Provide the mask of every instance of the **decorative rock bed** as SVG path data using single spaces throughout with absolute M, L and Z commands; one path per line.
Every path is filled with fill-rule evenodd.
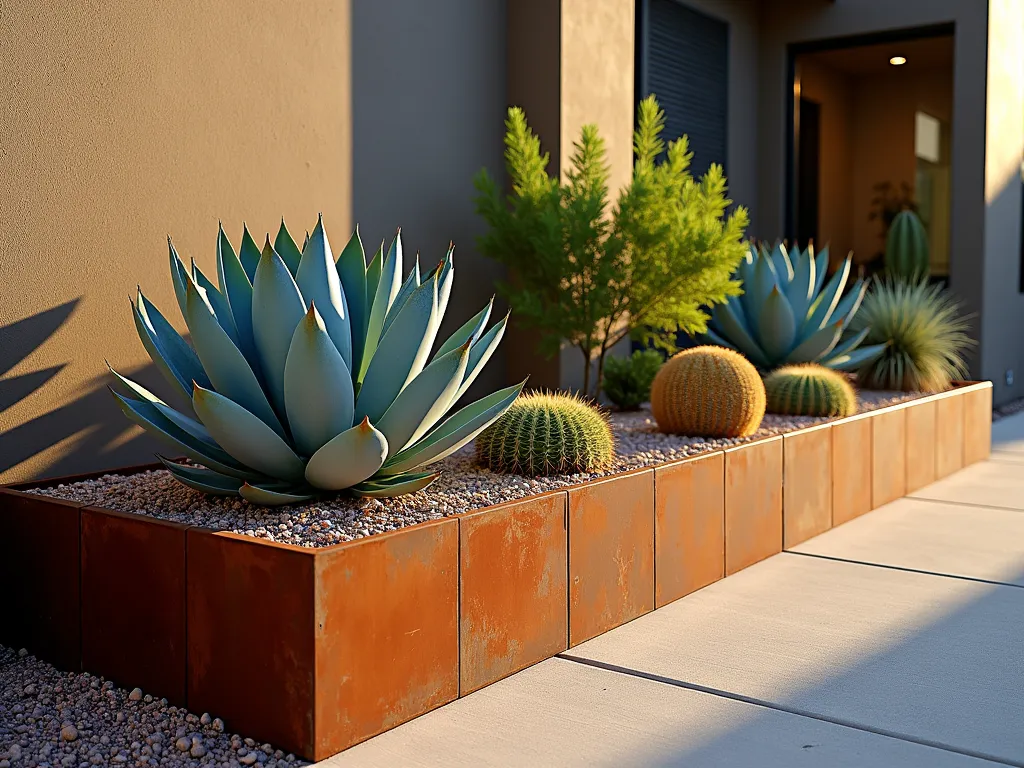
M 317 761 L 589 639 L 988 456 L 991 436 L 991 383 L 978 383 L 893 405 L 890 395 L 863 404 L 863 413 L 835 421 L 768 418 L 761 432 L 746 441 L 709 442 L 658 435 L 643 412 L 613 416 L 620 461 L 607 475 L 537 479 L 497 476 L 473 466 L 471 450 L 449 459 L 442 481 L 416 495 L 384 502 L 336 500 L 298 508 L 264 511 L 179 490 L 160 472 L 76 478 L 40 494 L 41 483 L 0 489 L 0 529 L 8 548 L 0 563 L 0 582 L 14 584 L 0 629 L 0 644 L 28 650 L 66 670 L 102 674 L 127 689 L 136 686 L 193 711 L 217 713 L 238 731 Z M 171 493 L 191 506 L 175 520 L 155 518 Z

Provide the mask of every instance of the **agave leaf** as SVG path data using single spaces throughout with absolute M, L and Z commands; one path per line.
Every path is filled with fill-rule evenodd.
M 520 383 L 495 392 L 464 407 L 449 417 L 420 440 L 395 455 L 387 461 L 380 474 L 389 476 L 398 475 L 441 460 L 459 449 L 502 415 L 518 396 L 525 384 L 525 380 Z
M 441 271 L 439 281 L 439 304 L 440 310 L 438 316 L 438 323 L 443 318 L 446 312 L 453 284 L 454 276 L 454 268 L 453 257 L 454 245 L 450 245 L 445 258 L 440 268 Z
M 787 283 L 792 279 L 794 271 L 788 250 L 783 242 L 777 242 L 772 252 L 772 263 L 779 284 L 783 284 Z
M 394 302 L 388 312 L 383 325 L 382 334 L 386 334 L 388 329 L 415 289 L 419 287 L 421 283 L 419 256 L 417 255 L 413 267 L 399 291 Z
M 186 320 L 199 358 L 214 389 L 260 419 L 270 428 L 283 437 L 285 432 L 250 365 L 223 329 L 200 296 L 194 284 L 189 282 L 186 305 Z M 200 415 L 201 420 L 209 427 Z M 193 392 L 193 406 L 195 399 Z
M 786 358 L 786 363 L 795 363 L 814 362 L 831 352 L 841 337 L 843 329 L 841 323 L 835 323 L 817 331 L 797 346 Z
M 284 375 L 287 356 L 295 330 L 306 313 L 303 297 L 283 260 L 270 246 L 268 240 L 261 257 L 253 287 L 253 318 L 254 338 L 267 388 L 279 413 L 286 413 L 284 385 Z
M 818 329 L 825 327 L 829 322 L 835 309 L 839 302 L 849 274 L 851 270 L 852 256 L 849 256 L 829 281 L 825 288 L 814 302 L 808 322 L 809 328 Z
M 723 337 L 719 335 L 709 327 L 704 334 L 713 344 L 738 351 L 734 345 Z
M 786 296 L 789 301 L 799 328 L 807 318 L 814 295 L 813 291 L 816 278 L 816 264 L 813 254 L 813 248 L 809 245 L 806 250 L 798 253 L 794 267 L 793 277 L 786 287 Z
M 321 215 L 304 250 L 295 279 L 307 307 L 315 302 L 328 333 L 349 368 L 352 360 L 352 331 L 346 302 L 332 252 L 324 229 Z
M 363 382 L 377 348 L 383 337 L 383 325 L 389 309 L 400 291 L 403 259 L 400 229 L 389 249 L 387 257 L 379 268 L 379 274 L 374 275 L 374 262 L 371 263 L 367 281 L 367 290 L 373 288 L 374 292 L 367 328 L 363 357 L 357 381 Z
M 291 493 L 266 487 L 246 483 L 240 489 L 240 494 L 243 498 L 251 503 L 263 506 L 277 506 L 307 502 L 316 497 L 312 494 Z
M 169 406 L 158 397 L 137 383 L 121 375 L 107 364 L 108 370 L 115 379 L 125 396 L 133 400 L 149 402 L 166 418 L 197 440 L 215 448 L 219 448 L 213 438 L 201 423 Z
M 370 314 L 382 274 L 384 258 L 384 243 L 382 239 L 380 246 L 379 246 L 366 269 L 366 288 L 365 301 L 366 317 L 364 325 L 364 329 L 368 327 Z
M 383 464 L 388 452 L 388 443 L 383 434 L 371 425 L 368 418 L 364 418 L 361 423 L 339 434 L 319 449 L 310 459 L 305 470 L 305 479 L 315 487 L 327 490 L 341 490 L 360 483 L 372 476 Z
M 132 421 L 188 458 L 221 473 L 245 479 L 260 479 L 259 474 L 243 466 L 219 447 L 213 447 L 194 438 L 164 416 L 152 403 L 142 400 L 129 399 L 111 390 L 122 412 Z
M 815 258 L 815 280 L 813 294 L 811 294 L 816 296 L 820 291 L 828 272 L 829 260 L 829 249 L 827 244 Z
M 748 249 L 743 258 L 739 263 L 735 274 L 744 286 L 753 281 L 754 268 L 758 255 L 757 247 L 752 243 L 748 243 Z
M 291 274 L 296 277 L 301 261 L 302 254 L 287 228 L 284 219 L 282 218 L 280 227 L 274 241 L 274 249 L 282 259 Z
M 168 236 L 169 259 L 172 282 L 176 299 L 181 315 L 184 316 L 185 312 L 186 286 L 188 281 L 186 275 L 186 270 L 172 243 Z
M 228 475 L 222 474 L 206 468 L 181 465 L 157 454 L 157 458 L 178 481 L 200 491 L 216 495 L 235 496 L 239 495 L 239 490 L 245 481 Z
M 453 398 L 452 403 L 456 402 L 469 388 L 478 376 L 499 345 L 508 323 L 509 313 L 504 318 L 495 324 L 491 329 L 472 345 L 468 363 L 461 386 Z
M 830 368 L 842 371 L 856 371 L 878 358 L 884 351 L 888 344 L 878 344 L 859 348 L 841 355 L 837 355 L 823 361 L 822 364 Z M 902 360 L 902 355 L 896 357 Z
M 142 293 L 140 288 L 137 297 L 137 301 L 132 304 L 133 314 L 137 331 L 144 346 L 154 363 L 169 382 L 178 387 L 186 399 L 190 400 L 193 380 L 207 386 L 210 382 L 195 351 L 185 341 L 156 308 Z
M 298 480 L 303 476 L 304 464 L 277 432 L 269 427 L 265 422 L 237 402 L 221 394 L 197 386 L 193 395 L 193 405 L 198 416 L 215 440 L 229 454 L 243 464 L 271 477 L 283 480 Z
M 748 330 L 743 320 L 741 303 L 734 297 L 730 297 L 726 302 L 715 306 L 713 310 L 713 316 L 717 325 L 724 335 L 731 341 L 733 346 L 743 354 L 756 366 L 764 368 L 770 365 L 761 347 Z
M 366 269 L 365 254 L 357 226 L 338 259 L 336 265 L 349 311 L 350 323 L 352 331 L 352 358 L 350 369 L 358 370 L 362 355 L 368 318 L 368 307 L 366 299 Z
M 868 288 L 867 284 L 862 280 L 858 280 L 840 301 L 832 314 L 832 318 L 837 318 L 842 321 L 844 330 L 848 328 L 856 313 L 862 303 Z
M 217 261 L 218 279 L 235 327 L 239 347 L 251 365 L 259 365 L 253 336 L 252 321 L 252 287 L 251 282 L 233 249 L 222 227 L 218 233 L 217 252 Z
M 430 485 L 441 475 L 437 472 L 424 472 L 420 473 L 408 473 L 382 479 L 378 481 L 370 480 L 359 484 L 351 488 L 352 493 L 358 497 L 377 498 L 386 498 L 415 492 L 424 489 Z
M 775 286 L 764 303 L 758 325 L 758 332 L 760 341 L 766 355 L 770 361 L 784 360 L 792 348 L 796 335 L 796 321 L 789 303 L 781 291 Z
M 242 346 L 237 332 L 229 305 L 227 300 L 212 281 L 202 272 L 193 260 L 191 264 L 192 278 L 196 285 L 202 289 L 203 296 L 220 325 L 231 340 L 238 347 Z
M 846 354 L 860 345 L 870 332 L 870 328 L 864 328 L 856 333 L 849 333 L 845 339 L 841 339 L 839 342 L 828 354 L 829 358 L 834 358 Z M 839 322 L 840 327 L 844 324 Z
M 433 359 L 435 360 L 461 346 L 467 341 L 474 343 L 479 339 L 485 328 L 491 313 L 494 300 L 493 296 L 485 307 L 450 336 L 435 353 Z
M 242 239 L 239 251 L 239 260 L 250 282 L 254 282 L 257 267 L 260 259 L 261 253 L 260 249 L 252 237 L 247 228 L 243 223 L 243 232 Z
M 753 322 L 760 317 L 764 304 L 771 292 L 777 285 L 777 280 L 773 263 L 771 258 L 762 256 L 758 258 L 754 267 L 753 279 L 749 282 L 744 284 L 744 293 L 741 298 L 745 316 Z
M 432 362 L 403 389 L 378 422 L 377 427 L 386 438 L 391 453 L 397 453 L 427 432 L 444 414 L 452 404 L 461 384 L 470 356 L 470 343 L 468 340 L 464 345 Z
M 409 381 L 422 370 L 434 341 L 434 337 L 430 332 L 437 310 L 437 283 L 436 278 L 423 284 L 414 291 L 385 336 L 381 339 L 378 353 L 371 360 L 356 402 L 356 421 L 366 416 L 377 422 Z
M 284 369 L 284 394 L 288 421 L 295 444 L 299 451 L 308 456 L 313 454 L 331 439 L 353 425 L 354 395 L 350 371 L 327 332 L 325 325 L 315 306 L 311 305 L 303 320 L 297 326 L 291 341 Z

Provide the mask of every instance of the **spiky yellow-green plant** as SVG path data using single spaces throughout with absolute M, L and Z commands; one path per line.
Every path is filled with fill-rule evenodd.
M 966 377 L 968 371 L 962 355 L 967 348 L 975 343 L 968 334 L 970 326 L 968 319 L 960 314 L 960 304 L 939 285 L 930 285 L 925 281 L 909 283 L 893 279 L 887 279 L 877 283 L 867 296 L 854 321 L 856 327 L 868 329 L 867 342 L 887 345 L 880 357 L 858 370 L 858 384 L 864 388 L 909 391 L 935 392 L 948 389 L 954 379 Z
M 560 393 L 533 393 L 520 396 L 500 418 L 478 436 L 476 442 L 478 458 L 495 471 L 527 475 L 556 475 L 598 471 L 609 467 L 614 454 L 613 438 L 608 424 L 601 412 L 576 396 Z
M 766 404 L 765 388 L 754 366 L 738 352 L 719 346 L 702 346 L 682 351 L 667 361 L 655 378 L 651 391 L 652 410 L 661 432 L 713 437 L 744 437 L 756 431 L 764 416 Z
M 846 417 L 857 411 L 856 393 L 845 375 L 820 365 L 808 364 L 781 367 L 764 378 L 767 401 L 767 412 L 788 415 Z

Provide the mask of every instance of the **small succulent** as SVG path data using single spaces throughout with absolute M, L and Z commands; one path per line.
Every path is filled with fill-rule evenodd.
M 746 437 L 756 432 L 764 417 L 766 403 L 765 388 L 755 367 L 739 353 L 723 347 L 710 345 L 687 349 L 670 358 L 659 371 L 652 385 L 651 394 L 652 411 L 660 431 L 672 434 L 711 437 Z
M 853 415 L 857 409 L 856 393 L 845 374 L 814 364 L 801 364 L 781 367 L 764 378 L 767 401 L 767 412 L 785 415 L 841 417 Z
M 828 265 L 828 247 L 815 256 L 812 247 L 790 254 L 782 243 L 777 243 L 770 252 L 764 243 L 758 248 L 752 244 L 735 275 L 742 281 L 744 294 L 740 297 L 732 296 L 714 308 L 706 338 L 711 343 L 738 350 L 760 369 L 769 370 L 785 364 L 815 362 L 839 370 L 854 370 L 881 354 L 883 347 L 879 345 L 857 348 L 867 336 L 867 331 L 846 333 L 868 288 L 864 280 L 858 280 L 844 297 L 843 291 L 851 271 L 852 253 L 823 288 Z
M 926 231 L 918 216 L 912 210 L 904 210 L 895 216 L 889 229 L 886 242 L 885 259 L 886 270 L 890 276 L 911 280 L 919 280 L 928 276 L 929 269 L 929 249 Z
M 610 467 L 614 453 L 613 437 L 605 417 L 596 409 L 576 396 L 559 393 L 531 393 L 520 397 L 496 422 L 481 433 L 476 441 L 478 459 L 495 471 L 533 476 L 570 474 L 598 471 Z
M 866 330 L 868 341 L 882 345 L 884 350 L 880 357 L 865 365 L 858 372 L 858 382 L 863 388 L 890 390 L 932 392 L 948 389 L 954 379 L 965 377 L 968 371 L 962 356 L 964 351 L 975 343 L 968 334 L 970 328 L 969 319 L 961 315 L 959 303 L 939 285 L 930 285 L 925 281 L 907 282 L 890 278 L 877 283 L 869 293 L 856 319 L 855 326 Z
M 608 357 L 605 362 L 602 389 L 609 399 L 622 410 L 634 410 L 650 399 L 650 388 L 655 376 L 663 363 L 663 356 L 654 349 L 635 350 L 628 358 Z
M 435 269 L 421 277 L 418 259 L 404 280 L 401 235 L 397 234 L 385 258 L 382 245 L 368 266 L 357 229 L 336 261 L 320 218 L 300 251 L 283 222 L 272 246 L 269 237 L 261 251 L 245 228 L 237 255 L 221 227 L 217 240 L 218 288 L 194 263 L 187 269 L 168 239 L 174 294 L 191 336 L 190 346 L 140 290 L 132 308 L 139 337 L 158 368 L 192 406 L 190 414 L 176 411 L 144 388 L 112 371 L 119 391 L 114 393 L 125 415 L 195 463 L 187 465 L 161 459 L 176 480 L 210 494 L 239 495 L 255 504 L 272 505 L 307 501 L 317 495 L 347 489 L 357 496 L 387 497 L 423 489 L 439 475 L 423 468 L 451 454 L 501 415 L 521 391 L 522 384 L 497 391 L 441 420 L 477 377 L 503 337 L 507 316 L 488 329 L 490 303 L 431 354 L 455 275 L 451 248 Z

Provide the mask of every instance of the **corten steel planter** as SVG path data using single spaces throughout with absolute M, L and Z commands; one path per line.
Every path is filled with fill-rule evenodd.
M 964 409 L 964 464 L 968 465 L 988 458 L 991 452 L 991 433 L 992 387 L 988 385 L 973 385 L 967 388 L 962 397 Z
M 782 499 L 783 467 L 783 437 L 774 437 L 725 450 L 725 573 L 730 575 L 781 551 L 783 534 Z
M 882 410 L 872 415 L 872 508 L 877 508 L 906 495 L 906 408 L 901 405 Z
M 568 647 L 567 580 L 567 492 L 558 491 L 496 507 L 463 514 L 459 518 L 460 538 L 460 695 L 465 695 L 526 667 L 555 655 Z
M 964 428 L 965 414 L 963 393 L 953 390 L 936 398 L 936 478 L 941 479 L 964 467 Z
M 831 423 L 832 453 L 832 525 L 838 526 L 872 510 L 872 440 L 873 412 L 867 412 Z
M 63 669 L 77 671 L 81 669 L 80 624 L 80 505 L 41 496 L 6 490 L 0 501 L 0 583 L 4 584 L 0 601 L 0 642 L 14 648 L 25 647 Z
M 936 481 L 936 423 L 937 403 L 933 400 L 925 400 L 918 403 L 912 403 L 905 408 L 906 426 L 906 493 L 910 493 Z
M 655 468 L 655 607 L 660 607 L 721 579 L 725 574 L 725 519 L 724 454 L 719 452 Z
M 186 702 L 186 525 L 88 507 L 81 509 L 81 646 L 82 668 L 87 671 L 103 670 L 103 674 L 119 685 L 130 688 L 137 686 L 157 697 L 165 697 L 180 707 Z
M 827 423 L 783 436 L 783 548 L 788 549 L 832 528 L 832 447 L 831 426 Z
M 592 482 L 568 489 L 569 513 L 569 646 L 572 647 L 653 610 L 654 605 L 654 471 L 650 469 Z
M 937 478 L 988 455 L 992 385 L 965 383 L 946 393 L 645 470 L 633 471 L 339 545 L 316 550 L 159 521 L 0 488 L 0 522 L 5 550 L 0 560 L 1 583 L 17 585 L 2 593 L 0 642 L 27 649 L 69 671 L 85 670 L 224 718 L 232 729 L 311 759 L 321 759 L 676 599 L 906 493 L 928 478 L 929 465 Z M 22 485 L 40 487 L 100 476 L 95 474 Z

